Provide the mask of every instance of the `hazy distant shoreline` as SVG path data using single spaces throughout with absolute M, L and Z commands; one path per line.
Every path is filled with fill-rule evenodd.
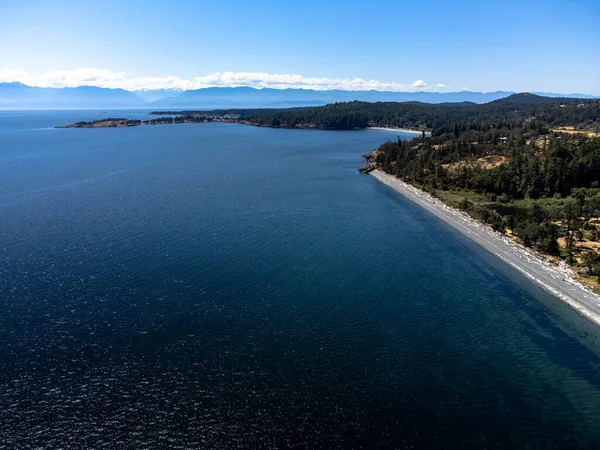
M 592 292 L 574 278 L 570 269 L 559 267 L 521 245 L 511 241 L 502 235 L 495 232 L 489 227 L 476 221 L 461 211 L 450 207 L 427 193 L 393 176 L 379 170 L 375 170 L 369 173 L 380 181 L 394 189 L 408 199 L 430 212 L 521 273 L 534 283 L 560 299 L 583 316 L 600 326 L 600 296 Z

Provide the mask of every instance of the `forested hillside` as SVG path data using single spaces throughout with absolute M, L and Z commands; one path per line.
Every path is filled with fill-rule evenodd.
M 506 98 L 480 105 L 472 103 L 454 103 L 430 104 L 415 102 L 379 102 L 375 103 L 361 102 L 336 103 L 319 107 L 292 108 L 286 109 L 241 109 L 210 111 L 180 111 L 175 114 L 205 116 L 239 115 L 239 120 L 253 125 L 288 128 L 311 128 L 341 130 L 364 128 L 371 126 L 404 128 L 429 130 L 435 135 L 441 135 L 448 132 L 456 134 L 465 131 L 486 131 L 492 128 L 511 130 L 525 126 L 540 133 L 546 133 L 553 127 L 574 126 L 583 129 L 596 129 L 600 112 L 600 100 L 542 97 L 531 94 L 516 94 Z M 164 111 L 152 114 L 174 114 Z

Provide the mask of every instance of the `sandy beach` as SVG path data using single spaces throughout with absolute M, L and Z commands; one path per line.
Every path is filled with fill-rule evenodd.
M 385 184 L 391 187 L 408 199 L 427 210 L 471 239 L 483 248 L 490 252 L 520 272 L 533 282 L 563 301 L 583 316 L 600 326 L 600 297 L 578 281 L 574 279 L 572 270 L 566 266 L 557 266 L 546 258 L 492 230 L 491 228 L 471 218 L 467 214 L 446 205 L 441 201 L 422 191 L 394 177 L 379 170 L 374 170 L 370 174 Z
M 397 128 L 377 127 L 369 127 L 366 129 L 371 130 L 381 131 L 392 132 L 398 132 L 411 133 L 417 135 L 421 135 L 422 133 L 421 131 L 409 129 L 401 128 Z M 427 136 L 431 136 L 431 132 L 426 131 L 425 134 Z

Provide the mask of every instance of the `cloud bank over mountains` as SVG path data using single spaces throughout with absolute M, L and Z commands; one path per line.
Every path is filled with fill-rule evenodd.
M 82 68 L 71 70 L 48 71 L 39 76 L 33 75 L 22 69 L 0 69 L 0 82 L 20 82 L 27 85 L 42 87 L 65 87 L 94 86 L 106 88 L 119 88 L 131 91 L 164 89 L 183 90 L 190 90 L 211 87 L 238 87 L 243 86 L 257 88 L 329 90 L 365 91 L 369 90 L 403 92 L 446 92 L 450 90 L 445 84 L 429 84 L 422 80 L 417 80 L 412 83 L 387 82 L 357 78 L 306 77 L 298 74 L 272 74 L 264 72 L 217 72 L 212 74 L 186 79 L 173 76 L 129 78 L 125 72 L 106 69 Z

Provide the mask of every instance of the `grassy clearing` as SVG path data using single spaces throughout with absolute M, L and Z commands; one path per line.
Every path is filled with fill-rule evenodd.
M 571 126 L 572 127 L 559 127 L 551 129 L 552 132 L 567 134 L 583 134 L 587 136 L 592 138 L 600 136 L 600 132 L 596 132 L 588 130 L 578 130 Z

